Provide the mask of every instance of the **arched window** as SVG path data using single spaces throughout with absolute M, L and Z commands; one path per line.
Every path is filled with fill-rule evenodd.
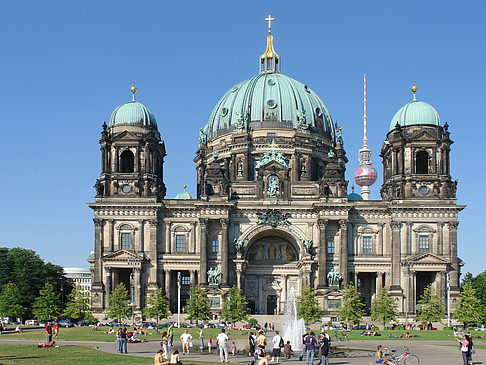
M 420 151 L 416 154 L 415 165 L 416 174 L 428 174 L 428 169 L 429 171 L 428 164 L 429 154 L 425 151 Z
M 133 173 L 134 171 L 134 156 L 132 152 L 128 150 L 126 150 L 122 152 L 121 157 L 120 172 L 123 173 Z

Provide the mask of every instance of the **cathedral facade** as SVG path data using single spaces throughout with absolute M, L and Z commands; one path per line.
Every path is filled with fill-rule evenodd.
M 382 146 L 383 176 L 380 200 L 368 200 L 368 194 L 349 193 L 345 173 L 347 160 L 341 128 L 334 123 L 324 103 L 309 87 L 281 73 L 279 56 L 273 48 L 273 37 L 269 28 L 265 53 L 260 58 L 261 73 L 232 87 L 215 106 L 207 124 L 199 130 L 199 146 L 194 160 L 197 171 L 197 198 L 184 191 L 174 199 L 166 199 L 163 170 L 166 151 L 154 116 L 145 106 L 135 100 L 136 87 L 132 87 L 133 99 L 115 109 L 101 133 L 101 173 L 96 183 L 96 199 L 88 205 L 93 209 L 95 226 L 94 253 L 89 259 L 92 272 L 92 304 L 94 313 L 101 316 L 109 305 L 109 296 L 118 282 L 132 288 L 135 312 L 142 309 L 150 292 L 161 286 L 168 297 L 171 311 L 177 312 L 177 291 L 180 284 L 182 306 L 187 301 L 190 287 L 199 284 L 206 288 L 213 312 L 218 313 L 229 286 L 239 286 L 247 297 L 251 314 L 282 314 L 287 296 L 293 290 L 297 295 L 305 285 L 314 288 L 323 311 L 331 316 L 336 314 L 341 302 L 343 285 L 355 284 L 369 311 L 373 297 L 385 286 L 394 298 L 399 314 L 413 316 L 416 312 L 416 304 L 425 287 L 431 283 L 442 298 L 446 297 L 448 276 L 452 301 L 459 296 L 460 260 L 457 256 L 458 213 L 465 207 L 456 204 L 456 184 L 450 177 L 450 135 L 447 124 L 442 125 L 435 109 L 415 96 L 394 115 Z

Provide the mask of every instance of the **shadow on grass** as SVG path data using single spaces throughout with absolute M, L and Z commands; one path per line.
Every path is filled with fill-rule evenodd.
M 24 356 L 6 355 L 0 355 L 0 361 L 5 360 L 16 360 L 33 359 L 38 359 L 42 357 L 40 356 Z

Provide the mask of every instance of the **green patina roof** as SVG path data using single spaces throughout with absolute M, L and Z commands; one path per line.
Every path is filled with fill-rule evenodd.
M 312 131 L 326 136 L 330 139 L 334 139 L 334 131 L 331 117 L 326 107 L 320 98 L 308 87 L 292 78 L 277 72 L 264 72 L 238 84 L 229 90 L 220 100 L 215 107 L 205 128 L 205 131 L 208 141 L 236 129 L 237 123 L 241 123 L 243 118 L 252 129 L 261 128 L 273 128 L 306 129 L 306 125 Z
M 175 197 L 175 199 L 192 200 L 193 198 L 188 192 L 184 191 L 180 193 Z
M 363 200 L 362 196 L 358 194 L 353 192 L 348 195 L 348 201 L 356 201 Z
M 135 125 L 147 127 L 152 127 L 157 128 L 156 120 L 152 113 L 142 104 L 136 101 L 130 101 L 119 106 L 114 110 L 110 118 L 109 126 L 128 125 Z
M 414 100 L 408 103 L 398 110 L 392 119 L 390 125 L 390 131 L 395 129 L 397 123 L 402 127 L 414 125 L 431 125 L 440 126 L 440 120 L 439 116 L 437 112 L 432 106 L 425 102 L 417 101 L 414 95 Z

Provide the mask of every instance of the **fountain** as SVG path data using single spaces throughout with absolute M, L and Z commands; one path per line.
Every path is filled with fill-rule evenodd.
M 291 287 L 287 295 L 287 299 L 285 307 L 285 311 L 283 321 L 283 326 L 282 337 L 285 343 L 289 340 L 291 345 L 294 352 L 295 353 L 302 350 L 303 347 L 302 340 L 303 335 L 306 333 L 305 322 L 302 318 L 298 319 L 297 316 L 296 299 L 294 287 Z

